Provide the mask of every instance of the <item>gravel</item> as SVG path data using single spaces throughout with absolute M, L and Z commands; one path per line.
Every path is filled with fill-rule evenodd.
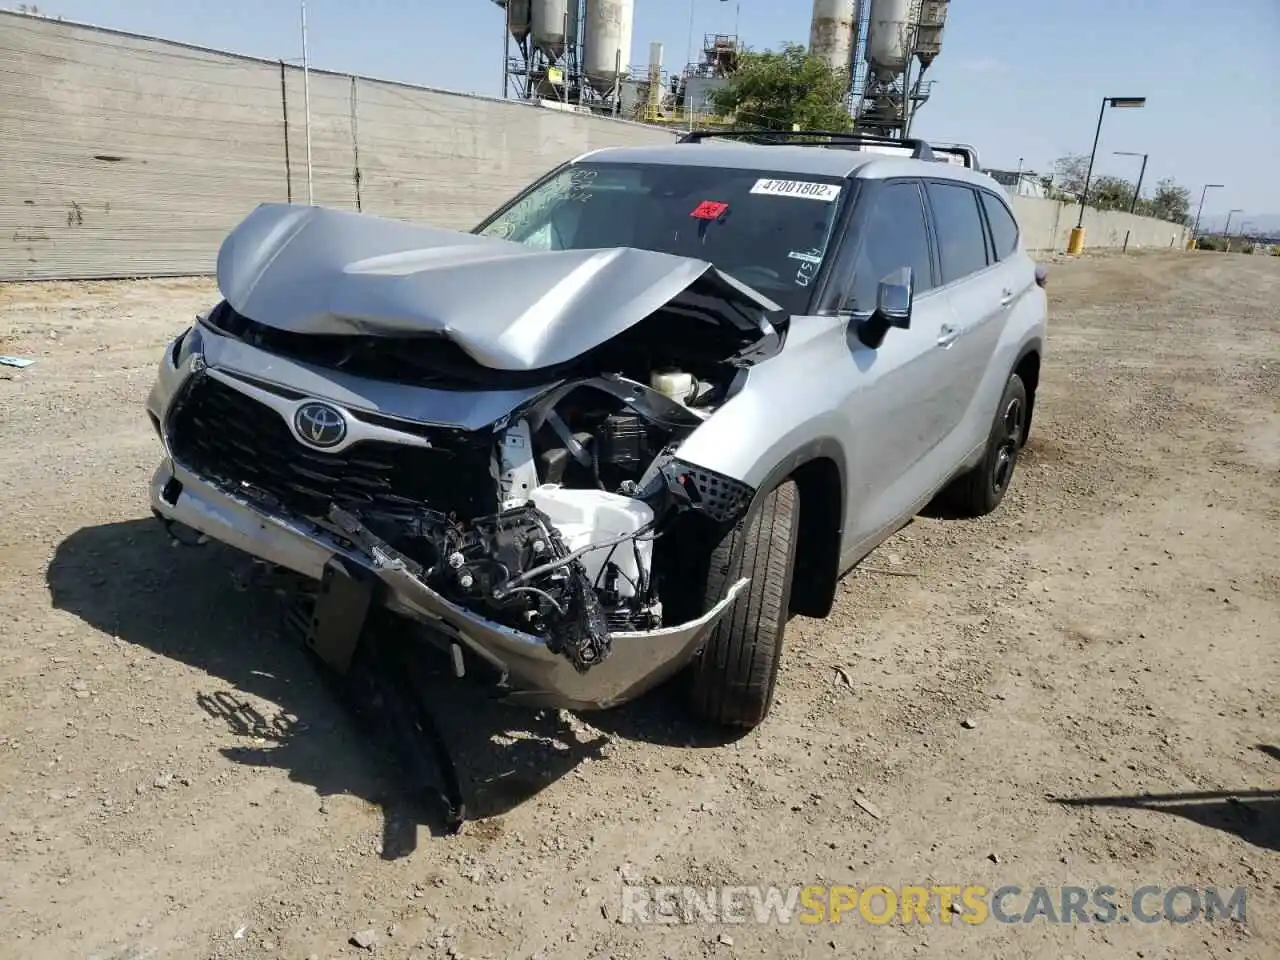
M 0 285 L 0 352 L 38 361 L 0 372 L 0 463 L 7 522 L 0 529 L 0 591 L 7 615 L 0 658 L 0 905 L 4 957 L 334 957 L 360 954 L 350 940 L 377 931 L 376 956 L 528 958 L 907 956 L 938 952 L 951 958 L 1125 956 L 1222 958 L 1280 956 L 1275 788 L 1280 781 L 1276 652 L 1280 619 L 1280 258 L 1173 254 L 1078 258 L 1052 269 L 1050 338 L 1032 434 L 1007 501 L 994 516 L 969 523 L 922 516 L 843 581 L 830 618 L 791 622 L 773 715 L 759 730 L 729 743 L 711 740 L 664 693 L 617 711 L 578 717 L 500 707 L 469 687 L 441 686 L 438 712 L 463 771 L 473 822 L 449 839 L 414 818 L 397 775 L 355 727 L 307 657 L 280 637 L 278 598 L 249 574 L 244 559 L 215 543 L 176 547 L 149 514 L 145 491 L 159 451 L 142 406 L 164 343 L 215 297 L 209 280 Z M 621 922 L 623 867 L 633 882 L 682 884 L 975 884 L 1247 887 L 1247 923 L 965 925 L 873 925 L 848 912 L 840 924 L 635 926 Z

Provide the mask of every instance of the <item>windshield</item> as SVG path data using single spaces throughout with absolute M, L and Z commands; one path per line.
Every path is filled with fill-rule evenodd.
M 802 176 L 699 166 L 588 164 L 567 167 L 521 196 L 476 231 L 481 235 L 499 237 L 544 250 L 591 249 L 624 246 L 701 259 L 766 295 L 792 314 L 806 311 L 811 286 L 826 255 L 843 188 L 840 178 Z

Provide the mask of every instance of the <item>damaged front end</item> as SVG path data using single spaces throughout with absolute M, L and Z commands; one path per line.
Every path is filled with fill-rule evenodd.
M 602 709 L 632 698 L 683 668 L 748 581 L 740 580 L 721 597 L 704 596 L 706 555 L 747 511 L 754 493 L 750 486 L 679 458 L 680 445 L 738 391 L 748 368 L 778 349 L 783 331 L 770 324 L 767 308 L 722 275 L 681 264 L 680 288 L 654 309 L 607 323 L 609 337 L 580 350 L 544 322 L 538 350 L 526 346 L 523 369 L 496 369 L 476 357 L 514 356 L 501 325 L 414 335 L 405 319 L 373 330 L 367 321 L 344 331 L 334 314 L 281 327 L 250 318 L 226 300 L 170 350 L 150 406 L 169 456 L 152 483 L 155 511 L 317 583 L 309 633 L 313 648 L 334 667 L 345 670 L 358 643 L 365 610 L 378 605 L 426 626 L 423 636 L 452 651 L 459 674 L 467 657 L 486 663 L 510 698 L 541 706 Z M 467 256 L 452 250 L 450 264 L 531 255 L 486 244 Z M 564 268 L 581 285 L 580 259 Z M 384 263 L 362 273 L 386 276 Z

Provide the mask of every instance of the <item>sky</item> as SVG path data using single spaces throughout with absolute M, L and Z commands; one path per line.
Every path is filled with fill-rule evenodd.
M 927 75 L 935 81 L 932 99 L 919 112 L 913 132 L 927 138 L 973 143 L 988 167 L 1050 170 L 1055 157 L 1090 151 L 1102 97 L 1147 96 L 1146 109 L 1106 111 L 1095 171 L 1135 179 L 1142 159 L 1112 155 L 1119 150 L 1150 154 L 1145 186 L 1170 176 L 1191 190 L 1194 209 L 1205 182 L 1226 185 L 1209 193 L 1204 216 L 1211 223 L 1231 208 L 1280 217 L 1280 55 L 1280 0 L 1039 0 L 956 0 L 949 11 L 941 54 Z M 503 13 L 491 0 L 307 0 L 309 57 L 314 67 L 463 91 L 500 96 Z M 45 15 L 274 59 L 300 58 L 299 2 L 287 0 L 36 0 Z M 692 12 L 695 36 L 735 30 L 753 50 L 808 40 L 809 0 L 637 0 L 632 61 L 646 62 L 651 40 L 665 43 L 665 68 L 674 69 L 685 61 Z

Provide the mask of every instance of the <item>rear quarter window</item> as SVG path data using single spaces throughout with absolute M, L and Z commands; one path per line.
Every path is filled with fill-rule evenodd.
M 951 283 L 984 269 L 989 265 L 986 238 L 980 211 L 977 191 L 967 185 L 934 181 L 928 183 L 926 188 L 932 212 L 939 253 L 943 284 Z
M 990 227 L 997 260 L 1003 260 L 1017 252 L 1019 229 L 1015 219 L 1005 203 L 992 194 L 984 192 L 980 194 L 982 204 L 986 212 L 988 223 Z

